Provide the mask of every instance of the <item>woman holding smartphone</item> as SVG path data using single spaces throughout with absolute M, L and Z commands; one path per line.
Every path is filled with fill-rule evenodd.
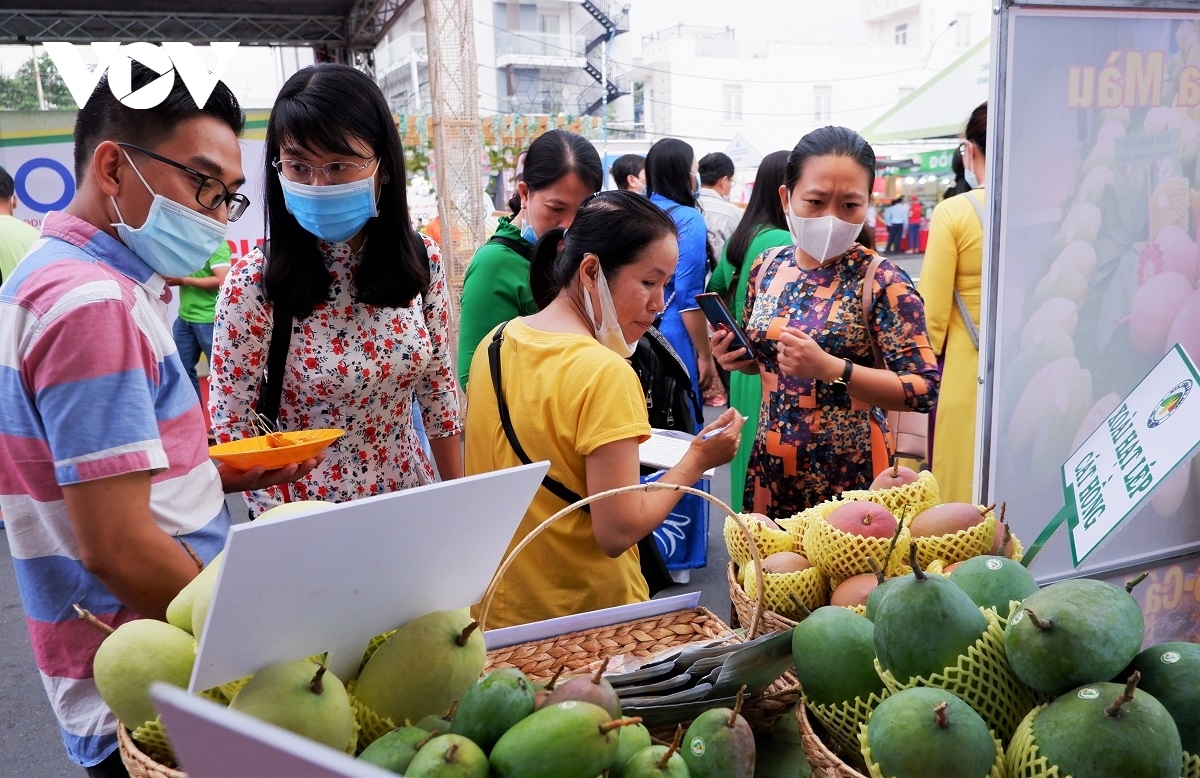
M 721 330 L 712 337 L 713 352 L 721 366 L 762 376 L 762 404 L 744 492 L 745 508 L 774 517 L 788 517 L 850 489 L 865 488 L 889 460 L 882 433 L 885 410 L 928 411 L 936 401 L 940 377 L 926 331 L 923 304 L 905 271 L 883 258 L 869 279 L 865 274 L 878 255 L 855 242 L 865 220 L 875 174 L 875 153 L 862 137 L 847 128 L 825 127 L 805 135 L 790 153 L 779 195 L 794 245 L 759 257 L 750 272 L 743 318 L 753 354 L 732 346 L 733 333 Z M 865 322 L 862 307 L 864 283 L 871 283 L 875 300 Z M 884 366 L 875 365 L 875 345 L 883 353 Z

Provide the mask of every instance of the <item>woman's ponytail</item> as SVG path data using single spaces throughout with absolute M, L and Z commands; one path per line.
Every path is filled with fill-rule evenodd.
M 530 262 L 530 274 L 531 290 L 536 304 L 542 309 L 555 299 L 565 285 L 567 279 L 561 278 L 557 264 L 559 254 L 558 245 L 565 238 L 566 230 L 555 227 L 540 237 L 534 247 Z

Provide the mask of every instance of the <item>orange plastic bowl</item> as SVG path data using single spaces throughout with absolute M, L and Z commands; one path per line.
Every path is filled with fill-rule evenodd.
M 327 428 L 302 431 L 280 432 L 270 436 L 265 435 L 214 445 L 209 448 L 210 457 L 235 469 L 246 471 L 261 466 L 268 470 L 278 469 L 291 464 L 298 464 L 316 456 L 344 433 L 342 429 Z

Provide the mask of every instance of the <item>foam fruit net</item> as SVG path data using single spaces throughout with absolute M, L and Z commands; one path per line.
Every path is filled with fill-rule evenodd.
M 909 520 L 925 509 L 941 502 L 938 486 L 931 471 L 923 471 L 913 483 L 881 490 L 851 490 L 841 493 L 840 501 L 857 500 L 870 500 L 884 506 L 899 519 Z
M 988 512 L 983 521 L 969 528 L 947 535 L 914 538 L 918 549 L 918 560 L 923 569 L 937 560 L 941 560 L 947 564 L 958 562 L 988 553 L 992 546 L 994 534 L 998 526 L 994 512 Z
M 776 529 L 772 529 L 762 522 L 739 513 L 753 537 L 762 558 L 778 552 L 794 550 L 795 544 L 788 532 Z M 726 516 L 723 533 L 729 555 L 739 568 L 751 562 L 752 554 L 748 540 L 733 518 Z
M 172 767 L 178 766 L 177 764 L 172 747 L 161 721 L 161 717 L 157 717 L 152 721 L 146 722 L 131 732 L 132 738 L 145 755 L 157 762 Z
M 804 534 L 810 519 L 809 511 L 798 513 L 787 519 L 777 519 L 775 523 L 786 530 L 791 537 L 793 542 L 795 551 L 807 557 L 807 553 L 803 544 L 804 540 Z
M 818 705 L 806 697 L 805 702 L 808 712 L 824 726 L 830 736 L 844 753 L 856 753 L 860 750 L 859 736 L 860 726 L 866 723 L 871 713 L 890 693 L 885 689 L 882 694 L 872 693 L 867 700 L 857 697 L 853 700 L 835 705 Z
M 956 695 L 979 713 L 994 733 L 1007 742 L 1028 711 L 1038 702 L 1034 692 L 1018 680 L 1009 668 L 1004 647 L 1004 621 L 988 608 L 982 611 L 989 624 L 980 638 L 959 657 L 957 664 L 929 677 L 914 677 L 901 682 L 875 659 L 876 668 L 888 689 L 893 693 L 906 688 L 921 686 L 942 688 Z
M 868 774 L 873 778 L 887 778 L 873 758 L 867 740 L 867 727 L 864 723 L 860 730 L 859 737 L 861 752 L 867 766 Z M 1010 774 L 1006 772 L 1005 754 L 1001 742 L 992 735 L 996 750 L 996 758 L 986 778 L 1010 778 Z
M 815 610 L 828 602 L 828 581 L 824 573 L 816 567 L 800 571 L 783 573 L 765 573 L 764 608 L 797 621 L 803 620 L 804 615 L 792 600 L 793 594 L 810 611 Z M 756 567 L 751 563 L 744 570 L 745 592 L 749 598 L 756 599 L 758 590 L 758 580 Z
M 892 538 L 865 537 L 844 532 L 828 523 L 824 518 L 841 503 L 827 502 L 808 510 L 816 512 L 809 522 L 804 539 L 810 562 L 824 571 L 832 578 L 843 580 L 854 575 L 873 572 L 867 558 L 872 558 L 880 568 L 884 568 Z M 901 532 L 890 560 L 886 562 L 885 574 L 889 576 L 900 574 L 908 569 L 900 562 L 908 557 L 910 540 L 909 532 L 905 527 Z
M 379 714 L 359 701 L 353 692 L 355 681 L 353 680 L 346 685 L 355 719 L 356 750 L 350 753 L 359 753 L 380 737 L 398 728 L 397 724 L 390 718 Z
M 1186 750 L 1183 754 L 1183 770 L 1182 774 L 1183 778 L 1200 778 L 1200 755 L 1191 755 Z

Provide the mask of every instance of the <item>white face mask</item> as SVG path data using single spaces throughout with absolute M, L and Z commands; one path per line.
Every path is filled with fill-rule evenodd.
M 964 143 L 963 149 L 964 149 L 963 159 L 964 167 L 964 177 L 967 184 L 973 189 L 979 189 L 982 183 L 972 168 L 973 164 L 969 164 L 965 152 L 967 148 L 967 143 Z M 973 159 L 970 161 L 973 163 Z
M 786 215 L 794 245 L 823 265 L 842 256 L 851 246 L 861 231 L 863 223 L 854 224 L 843 221 L 832 215 L 810 218 L 795 216 L 790 207 Z
M 630 344 L 625 341 L 615 309 L 615 305 L 602 268 L 597 268 L 597 281 L 602 317 L 602 322 L 597 321 L 590 293 L 584 288 L 584 306 L 590 318 L 596 333 L 595 337 L 600 343 L 624 358 L 630 358 L 636 350 L 637 343 Z

